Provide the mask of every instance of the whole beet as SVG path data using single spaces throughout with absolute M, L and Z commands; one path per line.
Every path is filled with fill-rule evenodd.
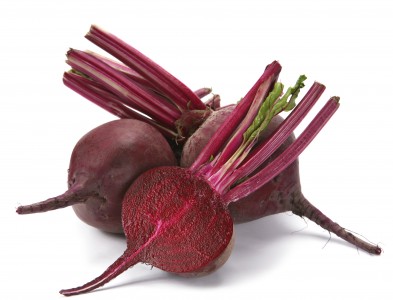
M 134 119 L 120 119 L 103 124 L 90 131 L 79 140 L 73 150 L 70 161 L 68 175 L 68 190 L 62 195 L 30 205 L 17 207 L 17 214 L 27 214 L 47 211 L 65 207 L 72 206 L 77 216 L 87 224 L 107 232 L 118 233 L 123 233 L 121 221 L 121 206 L 124 195 L 131 183 L 143 172 L 153 167 L 177 165 L 174 154 L 166 140 L 157 130 L 150 125 Z
M 363 240 L 353 234 L 330 219 L 304 197 L 301 188 L 299 169 L 299 162 L 297 158 L 295 161 L 274 178 L 259 188 L 255 189 L 248 196 L 241 196 L 235 201 L 229 202 L 228 207 L 229 211 L 234 223 L 242 223 L 251 221 L 274 214 L 290 211 L 301 217 L 306 217 L 328 231 L 334 233 L 339 237 L 367 252 L 379 255 L 382 251 L 380 247 Z M 295 140 L 294 134 L 291 134 L 283 144 L 262 164 L 250 176 L 265 168 L 271 162 L 286 150 Z M 262 135 L 260 136 L 259 143 L 263 143 L 268 137 L 272 135 L 279 126 L 284 120 L 281 116 L 277 115 L 272 120 Z M 204 139 L 198 139 L 199 143 L 193 143 L 197 146 L 192 149 L 191 154 L 192 158 L 198 155 L 193 152 L 202 150 L 211 138 L 215 131 L 206 131 L 202 132 L 206 135 Z M 188 160 L 182 160 L 183 167 L 189 167 L 184 163 Z M 224 123 L 225 118 L 215 120 Z M 187 153 L 183 153 L 184 158 L 190 155 Z M 190 159 L 187 163 L 192 164 Z M 194 138 L 191 135 L 190 139 Z M 220 125 L 214 124 L 218 127 Z

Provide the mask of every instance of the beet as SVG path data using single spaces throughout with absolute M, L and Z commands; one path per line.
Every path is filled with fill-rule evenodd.
M 246 159 L 242 167 L 233 171 L 229 178 L 234 174 L 243 172 L 251 166 L 254 170 L 249 172 L 242 187 L 237 188 L 235 182 L 224 194 L 224 201 L 228 204 L 228 208 L 235 223 L 249 222 L 270 215 L 290 211 L 301 217 L 306 217 L 328 231 L 333 233 L 359 248 L 373 254 L 381 254 L 381 248 L 354 236 L 351 232 L 334 222 L 308 201 L 302 193 L 299 172 L 299 162 L 297 158 L 299 151 L 292 151 L 287 148 L 303 147 L 301 142 L 297 141 L 291 129 L 295 128 L 312 107 L 324 91 L 325 87 L 319 83 L 315 83 L 290 117 L 285 120 L 278 115 L 273 117 L 267 127 L 258 138 L 253 149 L 254 162 L 252 166 L 250 156 Z M 315 119 L 314 125 L 310 124 L 309 129 L 304 131 L 301 138 L 308 144 L 313 138 L 308 136 L 315 130 L 315 136 L 338 106 L 338 98 L 333 96 Z M 224 124 L 220 127 L 220 131 L 200 141 L 199 149 L 206 149 L 209 143 L 214 144 L 223 133 L 228 125 L 229 127 L 232 121 L 222 120 Z M 261 83 L 261 78 L 247 95 L 251 98 L 257 97 L 257 87 Z M 258 178 L 257 173 L 267 174 L 270 180 Z M 280 164 L 281 159 L 281 172 L 274 169 Z M 194 163 L 194 169 L 200 166 L 200 162 Z M 210 180 L 216 181 L 215 176 L 210 174 Z M 276 147 L 272 146 L 272 142 L 276 142 Z M 254 177 L 253 180 L 247 180 L 248 177 Z M 299 146 L 291 145 L 296 142 Z M 286 154 L 287 162 L 283 158 Z M 274 172 L 275 176 L 268 174 Z M 206 135 L 212 134 L 206 131 Z M 317 124 L 319 119 L 320 125 Z M 230 129 L 226 130 L 230 133 Z
M 121 221 L 121 204 L 125 193 L 132 181 L 145 171 L 154 167 L 168 165 L 176 165 L 175 157 L 165 138 L 153 127 L 141 121 L 130 119 L 122 119 L 109 122 L 99 126 L 89 132 L 78 141 L 72 153 L 68 173 L 68 190 L 62 195 L 34 204 L 17 207 L 17 213 L 26 214 L 42 212 L 72 206 L 77 216 L 87 224 L 107 232 L 118 233 L 123 232 Z
M 225 263 L 231 251 L 233 242 L 233 223 L 228 211 L 220 200 L 220 195 L 213 190 L 205 180 L 195 177 L 189 170 L 178 167 L 159 167 L 146 172 L 135 180 L 126 194 L 123 202 L 122 217 L 124 230 L 127 240 L 127 249 L 122 256 L 118 259 L 100 276 L 88 283 L 80 287 L 60 291 L 62 295 L 69 296 L 84 293 L 100 287 L 132 266 L 140 262 L 146 263 L 166 271 L 186 276 L 197 276 L 209 274 Z
M 339 107 L 339 97 L 331 97 L 302 133 L 295 139 L 293 131 L 310 110 L 322 94 L 325 88 L 322 84 L 315 82 L 301 101 L 293 110 L 285 120 L 275 117 L 269 111 L 281 111 L 276 106 L 282 107 L 281 100 L 273 100 L 269 98 L 277 88 L 277 95 L 282 93 L 279 88 L 280 84 L 275 83 L 273 89 L 257 110 L 253 109 L 253 105 L 274 81 L 274 74 L 279 74 L 280 68 L 275 61 L 264 72 L 270 74 L 256 92 L 251 90 L 241 104 L 244 107 L 249 102 L 247 113 L 242 112 L 243 108 L 238 105 L 229 117 L 212 137 L 190 169 L 196 171 L 197 175 L 202 176 L 208 180 L 222 196 L 223 201 L 227 204 L 232 216 L 236 222 L 242 222 L 249 221 L 273 214 L 290 211 L 297 215 L 307 217 L 325 229 L 368 253 L 380 255 L 382 251 L 380 247 L 353 235 L 352 233 L 334 222 L 313 205 L 302 195 L 300 182 L 298 157 L 328 121 Z M 302 87 L 302 75 L 295 86 Z M 243 115 L 243 121 L 233 123 L 234 118 L 240 119 Z M 262 132 L 257 126 L 265 126 Z M 251 114 L 255 119 L 248 119 Z M 264 121 L 268 118 L 268 124 Z M 226 145 L 222 143 L 227 140 Z

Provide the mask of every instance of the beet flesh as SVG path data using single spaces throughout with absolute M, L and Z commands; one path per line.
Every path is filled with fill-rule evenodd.
M 117 260 L 100 276 L 81 287 L 59 291 L 64 295 L 69 296 L 87 292 L 97 288 L 111 280 L 138 262 L 146 263 L 165 271 L 185 276 L 197 276 L 209 274 L 224 264 L 230 255 L 233 243 L 233 221 L 219 194 L 213 190 L 206 181 L 193 175 L 189 170 L 178 167 L 160 167 L 147 171 L 135 180 L 126 194 L 123 201 L 122 216 L 124 232 L 127 239 L 127 249 L 121 257 Z
M 133 180 L 146 170 L 159 166 L 170 165 L 176 165 L 176 159 L 167 141 L 156 129 L 144 122 L 132 119 L 122 119 L 109 122 L 99 126 L 84 135 L 76 144 L 71 156 L 68 174 L 68 191 L 62 195 L 35 204 L 18 207 L 17 212 L 22 214 L 42 212 L 72 205 L 77 216 L 87 224 L 107 232 L 118 233 L 123 232 L 121 221 L 121 207 L 123 197 Z

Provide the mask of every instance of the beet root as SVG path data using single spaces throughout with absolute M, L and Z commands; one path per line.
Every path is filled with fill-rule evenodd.
M 176 165 L 176 160 L 170 146 L 162 135 L 155 128 L 141 121 L 130 119 L 122 119 L 109 122 L 95 128 L 82 137 L 77 143 L 71 155 L 68 176 L 68 190 L 62 195 L 30 205 L 21 206 L 17 208 L 17 213 L 24 214 L 42 212 L 72 206 L 77 216 L 87 224 L 107 232 L 119 233 L 123 232 L 121 221 L 121 205 L 123 197 L 131 183 L 143 172 L 154 167 L 166 165 Z
M 185 276 L 197 276 L 209 274 L 225 263 L 231 252 L 233 241 L 233 226 L 232 219 L 227 209 L 221 201 L 220 195 L 212 189 L 206 181 L 193 175 L 189 170 L 177 167 L 159 167 L 145 172 L 135 180 L 126 194 L 123 202 L 122 217 L 124 230 L 127 240 L 127 249 L 121 257 L 117 260 L 100 276 L 81 287 L 60 291 L 61 294 L 68 296 L 84 293 L 96 289 L 114 278 L 138 262 L 146 263 L 165 271 Z
M 381 253 L 381 248 L 376 245 L 367 242 L 355 236 L 349 231 L 334 222 L 308 201 L 301 192 L 301 188 L 299 170 L 299 162 L 298 158 L 277 176 L 267 183 L 246 196 L 241 198 L 236 201 L 229 203 L 228 208 L 233 219 L 234 223 L 242 223 L 251 221 L 271 215 L 290 211 L 301 217 L 306 217 L 328 231 L 333 233 L 364 251 L 377 255 Z M 235 106 L 230 106 L 226 110 L 222 109 L 214 112 L 186 143 L 182 155 L 181 166 L 187 167 L 191 166 L 198 154 L 205 146 L 233 109 Z M 255 172 L 262 170 L 276 158 L 295 141 L 295 137 L 292 133 L 287 139 Z M 270 137 L 285 119 L 278 115 L 273 118 L 260 138 L 259 144 L 263 143 L 266 139 Z

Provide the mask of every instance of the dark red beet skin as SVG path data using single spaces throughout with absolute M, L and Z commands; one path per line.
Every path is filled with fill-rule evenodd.
M 144 173 L 134 181 L 124 198 L 122 213 L 123 226 L 127 241 L 127 249 L 121 257 L 117 260 L 100 276 L 81 287 L 59 291 L 64 295 L 69 296 L 87 292 L 100 287 L 132 266 L 139 262 L 146 263 L 165 271 L 185 276 L 206 275 L 223 265 L 230 255 L 233 243 L 233 224 L 232 219 L 219 194 L 213 190 L 205 180 L 194 176 L 189 170 L 178 167 L 160 167 L 148 171 Z
M 18 207 L 17 212 L 23 214 L 42 212 L 72 205 L 75 212 L 80 219 L 89 225 L 108 232 L 119 233 L 123 232 L 121 221 L 121 207 L 123 197 L 133 180 L 146 170 L 154 167 L 166 165 L 176 165 L 176 160 L 170 146 L 162 135 L 155 128 L 141 121 L 130 119 L 122 119 L 106 123 L 90 131 L 79 140 L 72 152 L 68 174 L 68 191 L 62 195 L 35 204 Z

